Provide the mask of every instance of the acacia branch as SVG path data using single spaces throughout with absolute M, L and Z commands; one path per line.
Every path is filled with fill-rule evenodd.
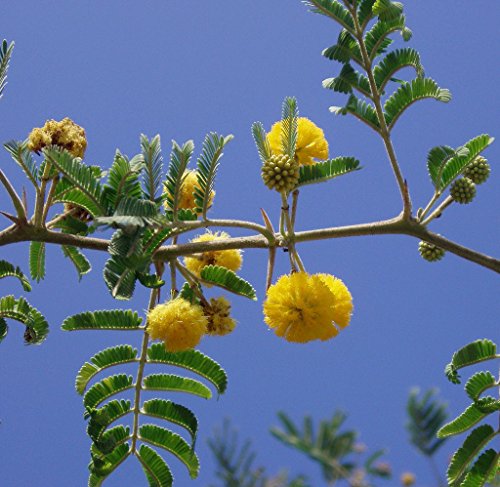
M 407 220 L 401 215 L 391 219 L 368 223 L 303 231 L 295 233 L 295 242 L 302 242 L 349 237 L 381 235 L 408 235 L 434 244 L 458 256 L 496 272 L 500 274 L 500 260 L 484 254 L 477 252 L 430 231 L 426 227 L 414 220 Z M 155 252 L 154 261 L 169 261 L 176 257 L 195 254 L 201 252 L 219 250 L 260 248 L 265 249 L 281 247 L 286 245 L 279 233 L 275 233 L 273 243 L 263 235 L 256 235 L 203 242 L 192 242 L 180 244 L 162 246 Z M 13 225 L 0 232 L 0 247 L 14 243 L 25 241 L 36 241 L 61 245 L 70 245 L 85 249 L 107 251 L 110 240 L 55 232 L 45 228 L 37 228 L 28 223 L 23 225 Z M 209 224 L 205 221 L 206 226 L 218 226 Z

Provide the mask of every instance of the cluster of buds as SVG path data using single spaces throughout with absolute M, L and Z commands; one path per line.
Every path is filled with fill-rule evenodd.
M 264 183 L 270 189 L 274 189 L 279 192 L 283 191 L 288 192 L 292 190 L 296 187 L 299 180 L 299 165 L 297 161 L 290 159 L 287 155 L 283 154 L 284 155 L 272 155 L 262 166 L 261 172 Z

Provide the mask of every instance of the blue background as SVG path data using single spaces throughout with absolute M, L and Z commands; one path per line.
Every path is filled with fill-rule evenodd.
M 131 156 L 139 151 L 139 134 L 161 134 L 166 162 L 172 138 L 179 142 L 193 138 L 199 149 L 207 131 L 236 135 L 223 156 L 212 217 L 259 220 L 262 207 L 277 221 L 280 198 L 261 184 L 259 160 L 250 134 L 251 123 L 260 119 L 268 129 L 279 117 L 284 96 L 297 96 L 301 113 L 325 129 L 331 156 L 352 155 L 360 159 L 364 170 L 302 191 L 297 230 L 365 222 L 392 217 L 400 212 L 400 197 L 380 139 L 354 118 L 331 116 L 327 107 L 342 104 L 345 98 L 321 88 L 322 79 L 336 75 L 340 66 L 321 57 L 321 50 L 335 43 L 340 28 L 327 18 L 311 14 L 298 0 L 210 1 L 10 1 L 2 3 L 0 36 L 16 42 L 7 89 L 0 105 L 0 140 L 21 139 L 47 119 L 69 116 L 86 129 L 89 145 L 85 160 L 109 168 L 116 148 Z M 441 262 L 429 265 L 417 253 L 417 239 L 399 236 L 349 238 L 303 244 L 299 249 L 309 272 L 328 272 L 343 278 L 354 296 L 355 312 L 351 325 L 333 341 L 303 345 L 289 344 L 268 331 L 262 320 L 266 251 L 246 250 L 242 275 L 256 285 L 260 303 L 233 298 L 234 314 L 240 324 L 233 334 L 222 339 L 206 338 L 199 348 L 220 362 L 229 374 L 229 389 L 219 400 L 173 397 L 196 411 L 201 425 L 197 445 L 202 471 L 194 482 L 175 458 L 166 455 L 179 486 L 205 486 L 214 481 L 214 462 L 205 442 L 224 417 L 231 417 L 243 438 L 250 437 L 258 451 L 257 463 L 265 465 L 272 474 L 286 467 L 292 474 L 305 473 L 314 485 L 323 485 L 317 466 L 272 438 L 267 431 L 282 409 L 298 422 L 307 412 L 317 419 L 330 417 L 337 407 L 349 412 L 348 427 L 357 428 L 371 451 L 384 446 L 396 477 L 384 485 L 397 485 L 402 470 L 415 471 L 418 486 L 436 485 L 428 465 L 408 443 L 405 428 L 405 405 L 410 386 L 439 387 L 455 415 L 468 403 L 462 388 L 448 383 L 442 373 L 454 350 L 477 338 L 488 337 L 498 341 L 498 280 L 494 273 L 450 254 Z M 74 392 L 74 377 L 80 366 L 100 349 L 120 343 L 140 344 L 140 336 L 112 333 L 63 333 L 58 326 L 66 316 L 85 310 L 131 307 L 141 312 L 147 302 L 147 292 L 139 290 L 130 304 L 113 301 L 100 277 L 105 255 L 87 251 L 95 270 L 78 284 L 74 269 L 56 246 L 47 248 L 47 277 L 29 294 L 29 301 L 47 316 L 52 332 L 42 347 L 24 347 L 21 327 L 14 323 L 0 350 L 0 420 L 0 484 L 7 487 L 86 486 L 89 455 L 81 398 Z M 494 0 L 405 2 L 408 23 L 415 33 L 409 45 L 419 50 L 426 73 L 455 96 L 449 105 L 426 100 L 411 107 L 393 132 L 397 154 L 412 193 L 415 209 L 426 204 L 432 192 L 425 165 L 427 150 L 436 145 L 458 146 L 480 133 L 498 134 L 498 66 L 500 3 Z M 498 142 L 486 154 L 493 166 L 491 181 L 477 189 L 479 194 L 473 205 L 451 207 L 431 229 L 480 251 L 498 256 Z M 139 462 L 131 458 L 104 484 L 111 487 L 146 484 Z M 0 256 L 27 269 L 28 244 L 0 248 Z M 29 185 L 5 152 L 0 165 L 17 186 Z M 23 293 L 16 281 L 1 280 L 0 295 Z M 438 455 L 441 472 L 458 441 L 447 442 Z M 288 272 L 286 255 L 278 254 L 277 275 Z M 1 209 L 10 211 L 10 203 L 2 192 Z

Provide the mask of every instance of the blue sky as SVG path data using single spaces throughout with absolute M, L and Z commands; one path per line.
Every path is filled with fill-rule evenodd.
M 338 25 L 310 12 L 297 0 L 211 1 L 67 1 L 39 2 L 3 2 L 0 36 L 16 42 L 7 89 L 0 105 L 0 140 L 21 139 L 48 119 L 69 116 L 86 129 L 89 145 L 85 160 L 108 168 L 116 148 L 131 156 L 139 151 L 139 135 L 160 133 L 166 161 L 172 140 L 194 139 L 198 149 L 207 131 L 236 135 L 222 158 L 213 217 L 259 220 L 262 207 L 277 221 L 280 199 L 260 183 L 260 164 L 250 133 L 251 123 L 259 119 L 268 129 L 279 117 L 284 96 L 297 96 L 300 111 L 325 130 L 331 156 L 350 155 L 359 158 L 364 170 L 302 191 L 297 226 L 301 230 L 389 218 L 400 212 L 400 198 L 380 139 L 353 118 L 331 116 L 327 107 L 342 104 L 344 97 L 321 88 L 321 81 L 338 73 L 338 65 L 321 57 L 321 50 L 336 42 Z M 414 238 L 381 236 L 313 242 L 298 247 L 309 273 L 328 272 L 342 278 L 354 295 L 355 313 L 350 327 L 329 343 L 287 344 L 268 331 L 262 320 L 266 255 L 262 250 L 246 250 L 242 275 L 257 287 L 259 303 L 233 298 L 233 309 L 239 324 L 232 336 L 204 340 L 199 348 L 222 364 L 229 374 L 229 390 L 218 401 L 176 397 L 196 412 L 200 422 L 198 449 L 202 467 L 199 478 L 193 482 L 173 457 L 169 462 L 180 486 L 207 486 L 214 478 L 214 464 L 205 442 L 215 426 L 230 416 L 244 438 L 252 438 L 258 451 L 257 461 L 274 473 L 283 468 L 308 475 L 314 485 L 321 485 L 317 467 L 267 434 L 282 409 L 297 421 L 307 412 L 317 419 L 330 417 L 337 407 L 349 413 L 348 426 L 361 430 L 361 440 L 372 450 L 384 447 L 397 478 L 404 469 L 416 472 L 419 486 L 434 486 L 429 468 L 408 443 L 405 428 L 405 403 L 411 386 L 438 387 L 455 415 L 467 404 L 463 389 L 447 383 L 442 371 L 455 349 L 479 337 L 498 339 L 498 280 L 492 272 L 451 255 L 435 265 L 421 260 Z M 100 277 L 105 256 L 87 251 L 95 271 L 78 283 L 74 270 L 56 247 L 47 249 L 47 277 L 31 293 L 28 300 L 45 314 L 51 325 L 51 334 L 42 347 L 22 346 L 22 328 L 14 323 L 0 350 L 0 437 L 4 447 L 0 461 L 1 483 L 7 487 L 86 486 L 89 440 L 85 433 L 81 400 L 73 388 L 75 373 L 98 350 L 120 343 L 140 344 L 140 337 L 111 333 L 63 333 L 58 326 L 66 316 L 87 310 L 123 307 L 140 311 L 147 305 L 147 292 L 140 290 L 129 303 L 115 302 Z M 482 132 L 498 136 L 498 67 L 500 3 L 489 0 L 470 2 L 420 0 L 406 2 L 407 20 L 415 35 L 409 44 L 419 50 L 426 73 L 454 95 L 449 105 L 426 100 L 412 107 L 393 132 L 395 147 L 416 207 L 425 205 L 432 193 L 424 158 L 434 145 L 458 146 Z M 492 164 L 492 176 L 472 205 L 451 208 L 431 229 L 489 255 L 499 255 L 498 180 L 499 142 L 485 153 Z M 139 464 L 131 459 L 104 484 L 112 487 L 145 484 Z M 1 247 L 0 256 L 27 269 L 27 243 L 13 247 Z M 5 152 L 0 166 L 18 186 L 27 184 Z M 17 282 L 1 280 L 0 294 L 22 294 Z M 439 455 L 441 470 L 458 442 L 448 442 Z M 278 255 L 277 274 L 288 272 L 286 255 Z M 10 211 L 5 197 L 1 197 L 0 209 Z

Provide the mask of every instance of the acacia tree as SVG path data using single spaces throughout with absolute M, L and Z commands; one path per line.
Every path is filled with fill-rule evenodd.
M 234 326 L 227 297 L 207 299 L 203 290 L 210 285 L 254 300 L 255 288 L 236 274 L 241 264 L 241 249 L 261 249 L 269 253 L 266 284 L 265 321 L 278 335 L 295 342 L 330 339 L 349 324 L 352 307 L 351 294 L 339 278 L 326 274 L 308 274 L 296 244 L 322 239 L 377 235 L 404 235 L 418 239 L 421 256 L 430 261 L 440 260 L 446 251 L 499 273 L 499 261 L 431 231 L 428 226 L 452 204 L 468 204 L 489 174 L 489 165 L 481 154 L 494 139 L 481 133 L 457 147 L 442 145 L 428 151 L 427 166 L 433 188 L 428 201 L 416 210 L 390 135 L 401 115 L 415 102 L 429 98 L 448 103 L 451 93 L 424 75 L 418 52 L 410 48 L 389 50 L 392 35 L 400 33 L 406 42 L 412 38 L 400 3 L 387 0 L 344 1 L 316 0 L 307 3 L 310 9 L 331 19 L 342 27 L 336 44 L 323 51 L 325 56 L 342 64 L 338 76 L 324 81 L 325 88 L 349 95 L 345 105 L 331 109 L 335 114 L 355 116 L 381 138 L 401 196 L 401 213 L 395 217 L 368 223 L 303 231 L 295 230 L 300 187 L 320 183 L 359 170 L 360 162 L 350 155 L 328 159 L 328 146 L 322 130 L 306 118 L 300 117 L 296 99 L 285 98 L 280 119 L 269 132 L 259 121 L 252 126 L 265 184 L 281 196 L 281 216 L 275 223 L 263 212 L 263 223 L 208 217 L 213 200 L 215 180 L 223 152 L 232 137 L 211 133 L 206 136 L 194 172 L 188 169 L 194 150 L 193 142 L 173 143 L 168 170 L 163 175 L 160 139 L 141 136 L 141 153 L 130 159 L 118 151 L 108 173 L 83 161 L 86 144 L 84 130 L 69 119 L 53 121 L 33 130 L 26 141 L 9 141 L 4 146 L 27 177 L 35 196 L 31 206 L 1 170 L 0 180 L 13 208 L 1 211 L 12 223 L 0 232 L 0 246 L 30 241 L 29 273 L 37 281 L 45 277 L 45 244 L 58 244 L 82 276 L 91 269 L 82 249 L 100 250 L 109 254 L 104 270 L 104 281 L 115 299 L 131 299 L 137 283 L 151 289 L 145 320 L 137 310 L 83 311 L 64 320 L 63 329 L 68 331 L 109 329 L 135 331 L 141 338 L 141 346 L 120 345 L 97 352 L 80 370 L 75 384 L 84 401 L 92 447 L 89 485 L 99 485 L 129 456 L 138 457 L 150 485 L 171 485 L 172 479 L 167 464 L 152 446 L 165 449 L 183 461 L 194 478 L 200 466 L 192 448 L 198 425 L 192 411 L 163 397 L 145 401 L 143 391 L 180 391 L 208 398 L 212 392 L 200 381 L 172 374 L 147 372 L 152 363 L 186 368 L 212 383 L 219 394 L 225 391 L 228 379 L 221 365 L 194 348 L 204 334 L 227 334 Z M 495 471 L 499 459 L 495 450 L 487 450 L 468 472 L 467 467 L 499 431 L 485 429 L 467 439 L 449 478 L 464 485 L 482 485 Z M 0 302 L 1 336 L 7 335 L 7 317 L 25 324 L 25 343 L 41 344 L 49 331 L 47 319 L 23 297 L 5 296 Z M 492 342 L 481 342 L 456 355 L 452 371 L 462 366 L 498 356 Z M 480 376 L 471 397 L 482 416 L 499 410 L 498 401 L 478 397 L 486 388 L 498 386 L 494 378 Z M 237 228 L 254 232 L 248 237 L 231 238 L 226 232 L 207 233 L 186 243 L 179 240 L 197 231 L 212 228 Z M 274 279 L 276 249 L 287 249 L 291 273 Z M 137 365 L 134 376 L 118 373 L 92 383 L 94 377 L 105 369 L 128 363 Z M 17 276 L 27 292 L 31 285 L 17 266 L 2 260 L 1 277 Z M 0 88 L 3 92 L 12 45 L 3 42 L 0 63 Z M 191 443 L 163 426 L 147 423 L 148 417 L 164 419 L 183 427 Z M 413 67 L 416 77 L 408 82 L 396 78 L 401 68 Z M 461 427 L 444 430 L 449 434 L 462 432 L 476 422 L 476 416 L 461 421 Z M 94 233 L 102 227 L 114 229 L 110 239 L 97 238 Z M 133 400 L 109 398 L 131 389 Z M 119 418 L 124 425 L 112 426 Z

